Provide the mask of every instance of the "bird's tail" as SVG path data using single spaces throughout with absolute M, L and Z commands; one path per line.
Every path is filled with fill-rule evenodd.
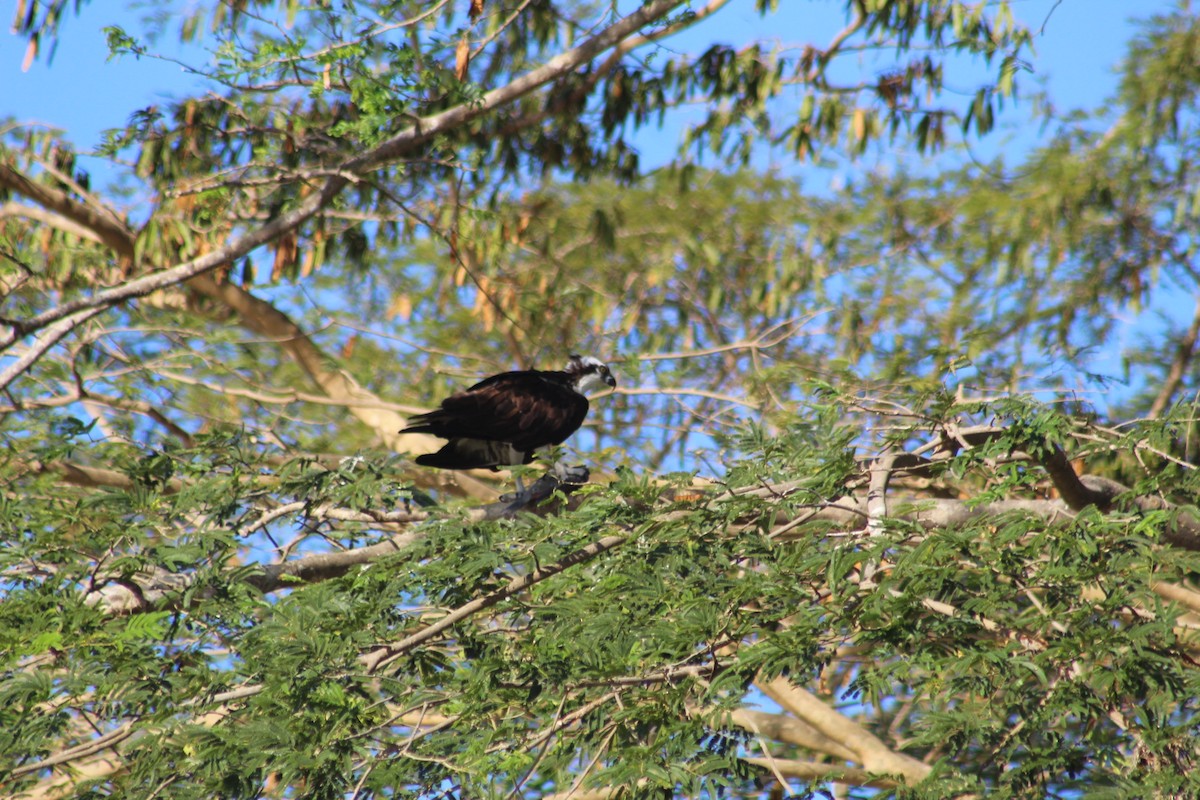
M 439 451 L 420 455 L 415 458 L 416 463 L 423 466 L 446 469 L 494 469 L 504 466 L 526 463 L 530 460 L 530 454 L 515 449 L 509 443 L 475 439 L 458 438 L 449 440 Z
M 450 421 L 442 410 L 438 409 L 427 413 L 415 415 L 407 419 L 407 424 L 399 433 L 428 433 L 436 435 L 443 426 Z

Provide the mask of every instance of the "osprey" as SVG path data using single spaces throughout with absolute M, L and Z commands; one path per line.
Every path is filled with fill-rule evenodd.
M 437 409 L 411 418 L 401 433 L 427 433 L 449 440 L 438 452 L 416 456 L 416 464 L 447 469 L 497 468 L 530 463 L 539 448 L 560 444 L 580 427 L 590 406 L 584 392 L 615 387 L 616 382 L 606 364 L 590 356 L 572 355 L 562 371 L 523 370 L 497 374 L 443 400 Z

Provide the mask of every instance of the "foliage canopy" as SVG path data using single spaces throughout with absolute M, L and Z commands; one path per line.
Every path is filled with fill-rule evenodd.
M 144 29 L 105 28 L 114 57 L 179 58 L 204 88 L 170 102 L 131 111 L 89 151 L 51 128 L 6 122 L 0 152 L 0 787 L 18 797 L 658 797 L 678 795 L 907 797 L 1195 797 L 1200 678 L 1195 347 L 1200 319 L 1148 323 L 1117 376 L 1093 374 L 1092 350 L 1109 347 L 1118 315 L 1155 315 L 1163 295 L 1197 296 L 1199 22 L 1185 4 L 1142 23 L 1108 108 L 1066 115 L 1042 105 L 1047 141 L 1012 164 L 962 157 L 1010 112 L 1034 36 L 1006 2 L 850 0 L 829 39 L 774 44 L 722 39 L 723 12 L 802 21 L 826 4 L 661 0 L 640 3 L 215 0 L 147 3 Z M 400 432 L 405 419 L 478 374 L 552 363 L 579 349 L 612 362 L 622 388 L 599 400 L 565 457 L 590 464 L 592 482 L 519 509 L 497 499 L 509 476 L 429 473 L 410 462 L 438 442 Z M 36 59 L 71 37 L 82 0 L 18 0 L 14 25 Z M 683 131 L 676 161 L 647 170 L 641 152 L 656 131 Z M 943 89 L 983 68 L 987 82 L 965 96 Z M 828 166 L 850 177 L 842 186 L 817 188 Z

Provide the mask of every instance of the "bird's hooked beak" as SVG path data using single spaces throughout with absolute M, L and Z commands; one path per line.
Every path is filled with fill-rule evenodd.
M 615 388 L 616 381 L 608 367 L 604 367 L 584 374 L 578 384 L 578 391 L 584 394 L 606 392 Z

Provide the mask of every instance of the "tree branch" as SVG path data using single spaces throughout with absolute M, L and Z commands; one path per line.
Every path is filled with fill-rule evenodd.
M 865 770 L 833 764 L 826 764 L 786 759 L 741 756 L 741 760 L 754 765 L 770 769 L 785 776 L 808 781 L 826 781 L 879 788 L 895 788 L 904 784 L 895 780 L 881 777 Z
M 1200 337 L 1200 297 L 1198 297 L 1190 326 L 1177 346 L 1175 356 L 1170 366 L 1162 387 L 1156 396 L 1147 415 L 1151 419 L 1159 419 L 1170 404 L 1181 384 L 1184 376 L 1193 358 L 1198 337 Z
M 71 218 L 43 207 L 28 205 L 13 201 L 9 201 L 0 206 L 0 219 L 8 217 L 24 217 L 77 237 L 102 244 L 106 244 L 95 230 Z
M 0 373 L 0 392 L 6 389 L 13 381 L 27 370 L 35 363 L 52 347 L 74 330 L 77 326 L 105 311 L 105 307 L 91 307 L 76 311 L 59 319 L 47 327 L 17 359 Z M 0 345 L 1 353 L 18 338 L 23 327 L 18 324 L 13 324 L 5 345 Z
M 1092 489 L 1079 477 L 1063 449 L 1056 445 L 1049 445 L 1051 451 L 1040 460 L 1065 503 L 1073 510 L 1078 511 L 1090 506 L 1095 506 L 1105 512 L 1115 495 Z
M 261 567 L 260 571 L 245 573 L 241 580 L 265 594 L 296 586 L 338 578 L 355 568 L 397 553 L 423 540 L 426 534 L 422 531 L 403 531 L 382 542 L 335 552 L 310 554 L 297 559 Z M 83 601 L 89 605 L 101 607 L 107 613 L 118 615 L 161 609 L 168 606 L 187 589 L 193 579 L 190 575 L 162 571 L 142 573 L 132 581 L 102 583 L 107 577 L 99 574 L 97 580 L 102 586 L 86 594 Z M 309 519 L 357 522 L 381 527 L 413 524 L 431 519 L 431 514 L 424 511 L 353 510 L 327 505 L 310 508 L 304 500 L 271 509 L 268 515 L 271 520 L 284 516 L 302 513 Z M 543 476 L 521 496 L 501 500 L 471 509 L 463 517 L 467 523 L 492 519 L 509 518 L 519 513 L 552 513 L 557 506 L 544 502 L 557 491 L 571 489 L 573 485 L 561 483 L 552 473 Z M 111 481 L 102 485 L 126 485 L 129 481 L 117 482 L 124 475 L 83 474 L 83 479 L 96 478 Z M 261 519 L 248 527 L 252 530 L 267 523 Z M 557 573 L 547 570 L 539 580 Z M 206 598 L 197 595 L 192 603 Z
M 624 535 L 609 535 L 565 556 L 554 564 L 537 569 L 513 579 L 504 587 L 460 606 L 436 622 L 425 627 L 395 644 L 382 647 L 365 656 L 363 662 L 368 672 L 374 672 L 461 621 L 566 570 L 574 565 L 585 562 L 624 543 L 628 537 Z
M 88 488 L 106 487 L 128 490 L 134 488 L 136 484 L 128 475 L 112 470 L 98 468 L 60 460 L 47 462 L 37 461 L 28 462 L 28 466 L 31 471 L 38 474 L 55 474 L 68 484 Z M 173 477 L 162 485 L 162 492 L 169 495 L 178 493 L 183 487 L 183 483 Z
M 756 684 L 770 697 L 825 736 L 841 743 L 858 755 L 858 760 L 868 772 L 876 776 L 899 775 L 910 785 L 918 783 L 932 772 L 932 767 L 916 759 L 893 750 L 865 728 L 838 712 L 806 690 L 791 684 L 786 678 L 778 677 L 768 683 Z
M 840 741 L 828 737 L 803 720 L 779 714 L 773 714 L 740 707 L 732 712 L 726 712 L 713 718 L 714 723 L 720 725 L 733 725 L 744 729 L 752 733 L 778 741 L 793 744 L 815 752 L 824 753 L 843 761 L 857 761 L 857 754 Z
M 1150 584 L 1151 591 L 1163 598 L 1177 603 L 1195 613 L 1200 613 L 1200 592 L 1176 584 L 1156 580 L 1152 580 Z
M 133 735 L 135 720 L 129 720 L 117 727 L 97 737 L 39 760 L 16 767 L 10 773 L 12 777 L 19 777 L 94 754 L 118 744 Z
M 37 182 L 15 169 L 9 163 L 0 163 L 0 185 L 35 202 L 40 206 L 58 214 L 92 232 L 97 239 L 116 252 L 122 260 L 131 263 L 134 255 L 134 233 L 114 214 L 100 212 L 88 205 L 75 200 L 66 193 Z M 79 306 L 59 315 L 60 318 L 84 306 Z
M 684 0 L 651 0 L 635 11 L 579 45 L 550 59 L 543 65 L 513 80 L 508 84 L 485 93 L 478 102 L 462 104 L 422 119 L 360 156 L 345 163 L 342 169 L 354 174 L 401 157 L 411 151 L 413 147 L 509 103 L 574 70 L 643 27 L 654 22 L 684 4 Z

